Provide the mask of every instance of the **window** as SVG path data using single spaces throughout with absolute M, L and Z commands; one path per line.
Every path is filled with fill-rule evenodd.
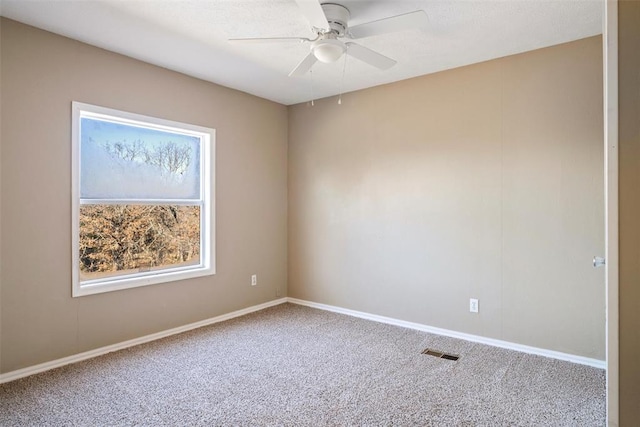
M 81 103 L 72 102 L 72 142 L 73 146 L 72 187 L 73 297 L 208 275 L 215 274 L 214 209 L 213 197 L 214 177 L 215 130 L 207 128 L 149 117 Z

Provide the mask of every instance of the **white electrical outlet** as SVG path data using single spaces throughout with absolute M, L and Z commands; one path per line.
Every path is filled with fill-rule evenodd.
M 251 276 L 251 286 L 256 286 L 257 284 L 257 275 L 255 274 Z
M 478 313 L 479 311 L 479 304 L 478 299 L 473 299 L 473 298 L 469 300 L 469 311 L 473 313 Z

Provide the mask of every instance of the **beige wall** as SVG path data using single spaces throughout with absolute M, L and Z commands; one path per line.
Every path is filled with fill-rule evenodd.
M 277 104 L 137 61 L 8 20 L 3 18 L 1 32 L 2 150 L 1 165 L 1 344 L 2 348 L 0 372 L 6 372 L 186 324 L 275 299 L 277 289 L 286 292 L 287 152 L 287 108 Z M 217 250 L 217 275 L 202 278 L 71 299 L 71 163 L 71 104 L 74 100 L 157 117 L 215 128 L 217 132 L 216 210 Z M 258 273 L 258 286 L 250 287 L 250 274 Z
M 602 51 L 600 36 L 345 95 L 341 106 L 332 98 L 289 108 L 289 296 L 454 330 L 603 360 L 605 355 L 604 269 L 595 270 L 590 263 L 593 255 L 604 253 Z M 480 299 L 480 314 L 469 314 L 468 304 L 471 297 Z
M 619 160 L 619 289 L 620 377 L 620 426 L 636 426 L 640 417 L 640 221 L 640 45 L 640 1 L 620 1 L 619 6 L 618 21 L 619 29 Z

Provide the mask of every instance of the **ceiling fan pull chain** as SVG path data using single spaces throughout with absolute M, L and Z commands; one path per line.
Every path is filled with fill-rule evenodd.
M 313 77 L 313 72 L 314 71 L 310 70 L 311 88 L 311 105 L 313 108 L 314 104 L 314 100 L 315 96 L 314 94 Z
M 338 104 L 341 105 L 342 103 L 342 96 L 344 85 L 344 80 L 346 72 L 347 56 L 349 55 L 343 55 L 344 57 L 343 67 L 341 80 L 340 83 L 340 92 L 338 100 Z

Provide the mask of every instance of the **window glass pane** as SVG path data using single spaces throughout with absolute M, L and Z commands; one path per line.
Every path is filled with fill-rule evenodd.
M 198 265 L 200 261 L 200 206 L 154 205 L 80 205 L 80 233 L 79 237 L 80 275 L 81 281 L 105 278 L 124 274 L 145 272 L 185 266 Z
M 81 132 L 81 179 L 80 186 L 81 198 L 100 199 L 116 198 L 123 199 L 200 199 L 200 138 L 193 136 L 85 117 L 81 117 Z

